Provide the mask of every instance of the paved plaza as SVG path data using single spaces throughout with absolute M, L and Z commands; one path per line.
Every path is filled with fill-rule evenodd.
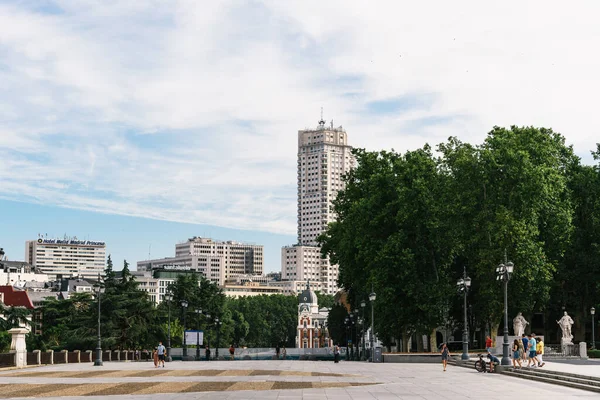
M 481 374 L 471 369 L 449 366 L 445 373 L 439 364 L 374 364 L 354 362 L 283 361 L 215 361 L 211 362 L 169 362 L 166 368 L 156 368 L 150 362 L 108 362 L 102 367 L 95 367 L 91 364 L 66 364 L 0 372 L 0 398 L 34 398 L 57 399 L 61 398 L 80 399 L 100 398 L 141 400 L 188 399 L 366 399 L 506 399 L 520 394 L 528 399 L 597 399 L 599 394 L 494 374 Z M 586 370 L 588 366 L 574 366 L 576 374 Z

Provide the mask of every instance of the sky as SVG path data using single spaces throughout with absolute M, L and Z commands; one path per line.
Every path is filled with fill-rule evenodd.
M 0 245 L 11 259 L 23 258 L 24 241 L 43 234 L 104 240 L 117 263 L 126 258 L 132 264 L 147 257 L 150 244 L 152 258 L 172 256 L 175 243 L 195 235 L 265 244 L 265 270 L 280 270 L 280 246 L 296 242 L 296 168 L 297 130 L 316 127 L 323 106 L 325 119 L 347 129 L 350 145 L 371 150 L 392 149 L 403 151 L 440 143 L 452 135 L 470 143 L 481 143 L 493 126 L 526 125 L 550 127 L 562 133 L 586 163 L 600 138 L 600 120 L 594 117 L 598 107 L 600 56 L 595 49 L 600 41 L 600 2 L 594 0 L 566 3 L 559 1 L 388 1 L 168 0 L 0 0 L 0 227 Z

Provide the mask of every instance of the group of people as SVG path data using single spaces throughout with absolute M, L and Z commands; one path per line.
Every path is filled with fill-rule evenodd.
M 512 346 L 512 363 L 515 368 L 523 368 L 522 362 L 527 361 L 527 367 L 542 367 L 546 364 L 543 360 L 544 348 L 544 343 L 542 338 L 537 338 L 534 332 L 528 335 L 522 334 L 522 339 L 515 339 Z M 493 354 L 493 342 L 489 335 L 486 339 L 486 349 L 490 367 L 490 372 L 494 372 L 494 366 L 500 364 L 500 360 Z M 441 352 L 443 371 L 446 371 L 448 361 L 450 354 L 447 344 L 443 343 L 441 347 Z
M 285 360 L 287 356 L 287 351 L 285 347 L 284 347 L 282 351 L 279 345 L 277 345 L 275 351 L 276 349 L 276 358 L 279 359 L 280 359 L 280 354 L 282 354 L 282 358 Z
M 546 364 L 543 362 L 544 344 L 542 338 L 536 338 L 535 332 L 527 336 L 523 333 L 521 339 L 515 339 L 512 346 L 513 356 L 513 366 L 516 368 L 522 368 L 522 361 L 528 361 L 527 367 L 533 366 L 534 367 L 542 367 Z
M 165 366 L 166 349 L 161 341 L 159 345 L 155 347 L 152 354 L 155 367 L 156 369 L 162 365 L 163 369 Z M 207 344 L 205 347 L 205 353 L 206 361 L 209 361 L 211 356 L 211 349 Z M 233 354 L 232 352 L 233 344 L 230 349 L 230 353 L 232 354 L 232 358 L 233 360 Z

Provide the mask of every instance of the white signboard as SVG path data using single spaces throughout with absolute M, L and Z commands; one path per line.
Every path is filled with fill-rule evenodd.
M 195 345 L 199 342 L 200 345 L 203 345 L 203 331 L 191 330 L 187 330 L 186 332 L 185 330 L 186 345 Z

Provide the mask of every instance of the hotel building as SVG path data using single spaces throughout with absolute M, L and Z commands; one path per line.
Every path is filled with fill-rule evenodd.
M 51 239 L 39 238 L 36 240 L 26 241 L 25 246 L 25 261 L 42 272 L 43 274 L 47 274 L 49 280 L 56 280 L 59 275 L 64 278 L 71 277 L 75 277 L 92 278 L 97 277 L 98 273 L 103 273 L 106 262 L 106 247 L 105 242 L 84 240 L 79 240 L 76 238 L 60 240 L 61 239 Z

